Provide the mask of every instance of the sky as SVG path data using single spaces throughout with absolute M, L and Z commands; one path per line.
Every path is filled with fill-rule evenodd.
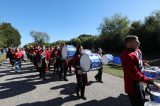
M 160 10 L 160 0 L 0 0 L 0 22 L 6 22 L 11 23 L 13 27 L 14 27 L 20 32 L 21 36 L 21 46 L 34 41 L 30 35 L 30 31 L 45 32 L 50 36 L 50 42 L 54 42 L 58 40 L 69 40 L 73 38 L 77 37 L 82 34 L 88 34 L 97 35 L 100 33 L 98 29 L 98 28 L 103 21 L 104 17 L 109 17 L 117 13 L 119 13 L 123 15 L 123 16 L 127 16 L 130 21 L 142 20 L 143 21 L 145 17 L 150 15 L 153 11 L 158 10 Z

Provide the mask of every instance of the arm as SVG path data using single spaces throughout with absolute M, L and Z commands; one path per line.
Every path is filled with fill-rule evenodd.
M 143 82 L 147 83 L 151 80 L 150 79 L 144 76 L 140 71 L 140 69 L 139 71 L 135 62 L 136 61 L 136 57 L 132 56 L 129 56 L 125 58 L 129 59 L 128 60 L 128 62 L 126 62 L 126 65 L 128 69 L 127 73 L 130 78 L 134 80 Z

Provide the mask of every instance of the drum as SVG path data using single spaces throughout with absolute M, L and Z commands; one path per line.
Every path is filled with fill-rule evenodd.
M 74 46 L 70 45 L 65 45 L 64 47 L 63 45 L 62 52 L 62 57 L 63 59 L 70 58 L 70 59 L 74 56 L 76 49 Z
M 96 70 L 101 68 L 102 66 L 101 58 L 99 54 L 96 53 L 92 54 L 94 53 L 90 54 L 83 54 L 80 59 L 80 65 L 83 71 L 87 72 L 91 70 Z
M 83 54 L 92 54 L 91 50 L 87 49 L 83 49 Z
M 120 57 L 114 57 L 113 59 L 113 63 L 119 65 L 121 65 L 121 61 Z
M 153 101 L 159 103 L 160 103 L 160 92 L 153 91 L 149 92 L 152 94 L 150 95 L 151 101 Z
M 158 103 L 151 101 L 147 101 L 149 102 L 145 102 L 144 106 L 160 106 L 160 103 Z
M 102 58 L 102 63 L 105 64 L 113 63 L 114 59 L 113 55 L 109 54 L 105 54 L 107 55 L 103 55 Z
M 147 77 L 154 78 L 158 78 L 160 75 L 160 69 L 157 67 L 152 67 L 145 69 L 143 72 L 143 74 Z

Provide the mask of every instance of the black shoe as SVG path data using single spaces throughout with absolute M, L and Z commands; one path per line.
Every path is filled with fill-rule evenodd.
M 81 96 L 81 99 L 86 100 L 87 98 L 85 96 Z
M 68 81 L 69 80 L 65 78 L 64 81 Z
M 101 83 L 103 83 L 103 81 L 98 81 Z
M 98 81 L 98 79 L 95 75 L 95 80 Z

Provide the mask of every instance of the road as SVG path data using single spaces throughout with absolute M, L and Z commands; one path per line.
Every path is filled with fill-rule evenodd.
M 88 73 L 88 76 L 89 84 L 86 88 L 86 94 L 87 100 L 77 99 L 76 94 L 75 96 L 76 79 L 75 75 L 71 74 L 68 73 L 68 82 L 64 81 L 60 81 L 58 78 L 58 75 L 53 75 L 52 70 L 48 72 L 47 73 L 47 79 L 46 81 L 42 81 L 39 77 L 39 73 L 34 70 L 32 70 L 33 65 L 29 62 L 26 62 L 22 64 L 22 70 L 20 73 L 16 74 L 10 65 L 8 60 L 5 60 L 0 67 L 0 105 L 3 106 L 130 106 L 128 99 L 128 98 L 124 92 L 124 86 L 123 79 L 110 75 L 103 73 L 103 79 L 104 83 L 99 83 L 95 81 L 94 77 L 97 72 L 98 71 L 93 71 Z

